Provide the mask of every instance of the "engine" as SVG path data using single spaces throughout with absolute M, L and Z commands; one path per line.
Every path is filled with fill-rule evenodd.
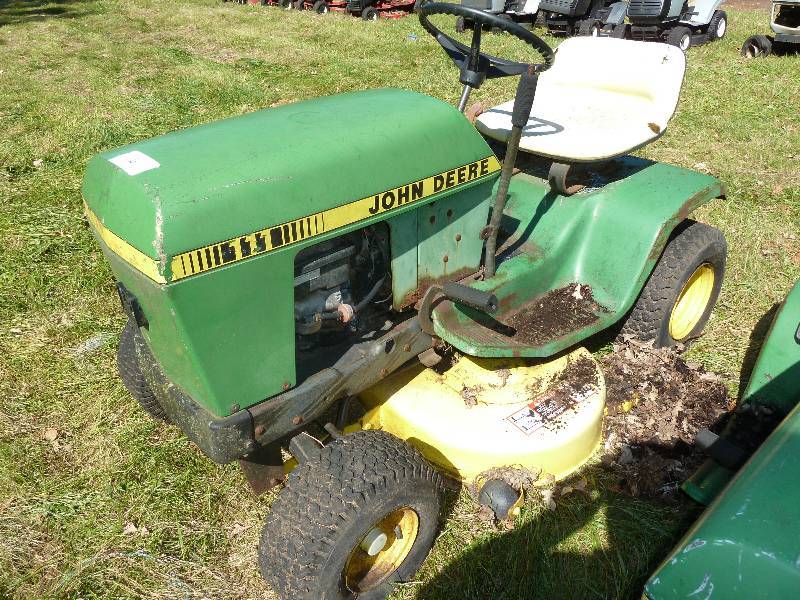
M 389 273 L 388 234 L 384 223 L 317 244 L 300 252 L 295 259 L 294 284 L 295 295 L 294 312 L 298 351 L 309 351 L 320 345 L 336 344 L 357 333 L 373 314 L 387 312 L 391 305 L 391 285 Z

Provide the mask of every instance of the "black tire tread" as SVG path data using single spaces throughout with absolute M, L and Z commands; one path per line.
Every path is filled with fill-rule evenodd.
M 322 450 L 318 459 L 300 465 L 289 476 L 285 487 L 272 505 L 261 535 L 259 547 L 259 562 L 262 575 L 282 598 L 317 598 L 318 590 L 314 580 L 327 558 L 328 552 L 335 545 L 339 528 L 357 519 L 363 510 L 382 493 L 399 486 L 406 488 L 411 485 L 433 485 L 437 490 L 442 488 L 441 477 L 410 444 L 382 431 L 358 431 L 333 441 Z
M 130 319 L 121 332 L 119 346 L 117 354 L 117 367 L 123 383 L 132 396 L 149 415 L 155 419 L 170 422 L 169 418 L 145 379 L 140 367 L 135 345 L 134 337 L 136 333 L 135 325 Z
M 674 302 L 675 290 L 683 275 L 686 258 L 695 256 L 705 248 L 711 245 L 719 245 L 723 257 L 722 272 L 715 273 L 720 283 L 724 274 L 724 260 L 727 250 L 727 245 L 723 234 L 717 229 L 708 225 L 687 219 L 676 229 L 644 287 L 637 301 L 626 320 L 620 332 L 620 337 L 630 335 L 642 341 L 656 340 L 658 346 L 673 344 L 659 342 L 659 337 L 664 318 L 670 314 Z M 711 296 L 710 305 L 715 304 L 720 285 L 717 285 L 717 293 Z M 698 327 L 705 326 L 703 320 Z

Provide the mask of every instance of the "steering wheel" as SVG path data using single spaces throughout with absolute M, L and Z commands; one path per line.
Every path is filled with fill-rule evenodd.
M 528 71 L 531 65 L 535 73 L 540 73 L 550 68 L 554 61 L 554 53 L 551 47 L 535 34 L 513 21 L 476 9 L 457 4 L 437 2 L 425 2 L 418 9 L 420 23 L 424 29 L 431 34 L 442 47 L 461 72 L 460 81 L 466 86 L 476 89 L 487 79 L 519 75 Z M 542 56 L 543 62 L 532 65 L 503 59 L 480 52 L 482 26 L 500 29 L 530 45 Z M 428 17 L 437 14 L 445 14 L 463 18 L 475 23 L 470 48 L 445 34 L 430 22 Z

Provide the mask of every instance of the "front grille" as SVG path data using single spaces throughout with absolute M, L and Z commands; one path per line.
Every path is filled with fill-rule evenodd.
M 627 13 L 629 17 L 635 18 L 638 17 L 660 17 L 664 5 L 663 0 L 630 0 Z

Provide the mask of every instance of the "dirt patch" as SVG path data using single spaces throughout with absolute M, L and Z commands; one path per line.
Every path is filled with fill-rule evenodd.
M 505 325 L 511 330 L 507 332 L 518 343 L 533 346 L 538 346 L 590 325 L 598 319 L 598 314 L 606 312 L 605 308 L 595 303 L 591 286 L 575 283 L 552 291 L 541 298 L 525 305 L 505 320 Z
M 724 5 L 720 8 L 725 9 L 754 10 L 763 10 L 767 11 L 771 9 L 771 0 L 728 0 L 722 4 Z
M 605 430 L 604 466 L 618 477 L 617 490 L 634 496 L 657 497 L 676 497 L 680 485 L 705 459 L 705 455 L 694 447 L 695 436 L 702 427 L 720 433 L 727 421 L 734 403 L 719 377 L 705 371 L 703 367 L 686 362 L 676 349 L 655 349 L 650 345 L 627 339 L 625 343 L 615 344 L 613 353 L 601 359 L 607 387 L 607 415 L 604 426 Z

